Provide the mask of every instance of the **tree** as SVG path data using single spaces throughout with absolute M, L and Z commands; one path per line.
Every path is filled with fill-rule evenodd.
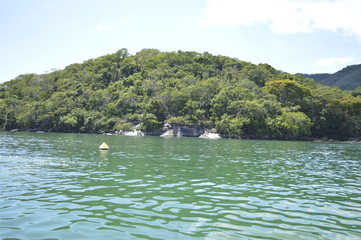
M 361 136 L 361 99 L 354 97 L 350 96 L 346 96 L 339 99 L 335 99 L 328 104 L 327 105 L 328 111 L 333 119 L 337 124 L 333 130 L 338 136 L 347 137 L 347 136 L 356 137 Z
M 154 114 L 148 113 L 149 114 L 145 114 L 142 118 L 142 122 L 141 129 L 145 131 L 149 132 L 156 129 L 159 129 L 161 122 L 159 122 Z
M 270 65 L 263 65 L 261 64 L 257 66 L 252 64 L 250 64 L 246 66 L 240 71 L 240 77 L 243 79 L 247 79 L 256 83 L 259 87 L 263 87 L 268 80 L 273 78 L 273 76 L 272 72 L 274 72 L 274 69 L 270 69 Z
M 219 121 L 216 122 L 216 127 L 218 132 L 230 138 L 233 137 L 240 137 L 243 133 L 243 129 L 242 129 L 245 124 L 249 123 L 249 119 L 243 118 L 236 118 L 226 114 L 224 114 Z
M 13 128 L 16 128 L 16 117 L 18 114 L 20 110 L 20 103 L 17 97 L 13 96 L 5 99 L 0 99 L 0 112 L 2 117 L 0 117 L 1 129 L 4 130 L 9 130 Z
M 277 100 L 286 106 L 293 106 L 302 104 L 302 102 L 306 97 L 311 96 L 311 92 L 310 89 L 305 86 L 302 85 L 295 81 L 287 79 L 283 79 L 285 80 L 278 80 L 270 81 L 266 83 L 265 88 L 269 93 L 274 94 L 277 98 Z
M 157 121 L 162 122 L 166 119 L 167 115 L 165 106 L 163 102 L 161 100 L 157 99 L 153 99 L 146 105 L 145 110 L 145 112 L 148 113 L 153 114 Z
M 270 130 L 270 135 L 273 137 L 305 137 L 311 135 L 311 129 L 312 123 L 308 117 L 304 113 L 300 112 L 294 112 L 287 109 L 283 109 L 282 114 L 274 118 L 270 118 L 266 119 L 267 125 Z

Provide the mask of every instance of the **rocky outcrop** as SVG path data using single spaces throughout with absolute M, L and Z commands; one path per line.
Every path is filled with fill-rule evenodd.
M 162 134 L 159 136 L 164 137 L 174 137 L 175 136 L 174 133 L 173 129 L 169 129 L 167 130 Z
M 118 131 L 117 131 L 113 133 L 108 133 L 108 135 L 118 135 L 133 136 L 145 136 L 145 133 L 139 130 L 130 130 L 128 131 L 124 130 L 120 130 Z
M 221 137 L 218 133 L 214 133 L 206 131 L 205 133 L 199 136 L 199 138 L 208 139 L 220 139 Z
M 163 134 L 159 135 L 162 137 L 198 137 L 205 133 L 205 128 L 201 126 L 195 125 L 187 125 L 173 124 L 165 123 L 163 127 Z
M 148 132 L 144 132 L 136 129 L 127 131 L 125 130 L 121 130 L 110 133 L 103 132 L 103 134 L 112 135 L 138 136 L 146 136 L 144 135 L 150 136 L 173 137 L 197 137 L 209 139 L 216 139 L 221 138 L 219 134 L 212 130 L 209 130 L 202 126 L 195 125 L 189 125 L 173 124 L 165 123 L 162 129 L 158 129 Z

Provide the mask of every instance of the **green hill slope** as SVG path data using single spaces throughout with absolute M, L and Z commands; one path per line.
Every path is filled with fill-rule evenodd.
M 0 85 L 0 129 L 5 130 L 17 129 L 26 130 L 38 130 L 64 132 L 82 132 L 93 133 L 103 131 L 109 132 L 123 130 L 139 129 L 148 133 L 160 132 L 164 123 L 187 125 L 196 125 L 215 130 L 225 137 L 293 139 L 307 137 L 315 137 L 344 138 L 361 136 L 361 99 L 358 92 L 344 92 L 334 88 L 325 87 L 308 78 L 279 71 L 267 64 L 255 64 L 224 56 L 216 56 L 208 53 L 186 52 L 164 52 L 154 49 L 145 49 L 131 56 L 125 48 L 115 53 L 86 61 L 81 64 L 72 64 L 64 69 L 47 74 L 24 74 L 10 81 Z
M 349 66 L 339 71 L 320 81 L 318 82 L 320 83 L 327 86 L 334 86 L 338 87 L 343 90 L 352 90 L 358 87 L 361 87 L 361 64 L 357 65 L 355 65 Z
M 332 87 L 334 86 L 338 87 L 343 90 L 353 90 L 358 87 L 361 87 L 361 64 L 357 65 L 355 65 L 349 66 L 333 74 L 300 74 L 306 77 L 314 79 L 317 82 L 323 85 Z
M 297 73 L 297 75 L 299 75 L 309 78 L 313 79 L 317 82 L 319 82 L 325 79 L 331 75 L 332 74 L 326 73 L 321 73 L 311 74 Z

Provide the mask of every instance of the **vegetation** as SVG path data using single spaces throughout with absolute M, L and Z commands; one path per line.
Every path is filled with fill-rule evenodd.
M 316 82 L 321 83 L 321 81 L 322 81 L 327 78 L 331 76 L 333 74 L 325 73 L 318 73 L 312 74 L 298 73 L 298 75 L 301 75 L 308 78 L 314 79 Z M 323 84 L 326 85 L 328 84 Z
M 338 87 L 343 90 L 353 90 L 358 87 L 361 87 L 361 64 L 357 65 L 352 65 L 345 68 L 333 74 L 299 74 L 306 77 L 314 79 L 317 82 L 324 85 L 333 87 L 334 86 Z
M 81 64 L 73 64 L 61 70 L 42 75 L 30 74 L 21 75 L 10 81 L 0 85 L 0 129 L 38 130 L 64 132 L 90 132 L 128 130 L 136 128 L 148 132 L 162 128 L 164 123 L 174 123 L 186 125 L 195 124 L 215 129 L 225 137 L 281 138 L 314 137 L 343 138 L 361 136 L 361 90 L 348 91 L 322 86 L 311 79 L 298 75 L 293 75 L 279 71 L 267 64 L 256 65 L 233 58 L 206 53 L 186 52 L 164 52 L 154 49 L 145 49 L 131 56 L 125 48 L 115 53 L 86 61 Z

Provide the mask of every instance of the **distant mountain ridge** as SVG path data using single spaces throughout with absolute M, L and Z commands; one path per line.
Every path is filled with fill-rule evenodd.
M 305 77 L 313 79 L 317 82 L 320 83 L 318 82 L 322 81 L 332 75 L 333 74 L 327 73 L 320 73 L 310 74 L 298 73 L 298 75 L 301 75 Z
M 357 64 L 359 65 L 354 65 L 348 66 L 337 72 L 332 74 L 323 73 L 319 74 L 306 74 L 300 73 L 299 75 L 314 79 L 317 82 L 323 85 L 332 87 L 334 86 L 338 87 L 343 90 L 353 90 L 358 87 L 361 87 L 361 64 Z

